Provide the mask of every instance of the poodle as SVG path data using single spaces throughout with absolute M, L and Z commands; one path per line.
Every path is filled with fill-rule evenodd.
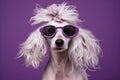
M 21 44 L 21 48 L 19 53 L 20 55 L 18 56 L 22 57 L 22 55 L 25 59 L 25 62 L 26 66 L 33 66 L 34 68 L 38 68 L 40 64 L 41 64 L 43 60 L 47 55 L 46 54 L 48 50 L 49 52 L 49 59 L 42 76 L 42 80 L 88 80 L 88 76 L 86 70 L 95 69 L 97 68 L 99 57 L 98 59 L 100 52 L 101 49 L 99 45 L 99 41 L 96 38 L 92 33 L 91 31 L 81 28 L 80 24 L 82 21 L 83 20 L 79 19 L 79 14 L 75 6 L 71 5 L 68 5 L 67 3 L 64 3 L 60 4 L 53 4 L 47 7 L 48 8 L 43 8 L 39 6 L 38 5 L 34 11 L 34 16 L 30 18 L 31 23 L 32 25 L 36 25 L 40 24 L 40 25 L 36 30 L 32 32 L 25 42 Z

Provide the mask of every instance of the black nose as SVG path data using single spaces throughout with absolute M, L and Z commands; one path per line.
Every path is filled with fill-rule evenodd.
M 55 45 L 56 43 L 57 47 L 61 47 L 64 43 L 65 42 L 61 39 L 57 39 L 59 40 L 56 40 Z

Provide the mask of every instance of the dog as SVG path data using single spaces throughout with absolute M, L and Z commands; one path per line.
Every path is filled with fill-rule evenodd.
M 68 3 L 63 3 L 61 4 L 53 4 L 49 6 L 46 8 L 44 8 L 37 6 L 35 10 L 34 11 L 34 16 L 30 18 L 31 23 L 32 21 L 32 25 L 42 24 L 41 25 L 41 26 L 36 29 L 36 30 L 32 32 L 25 42 L 21 44 L 21 48 L 19 54 L 20 57 L 24 56 L 26 66 L 33 66 L 34 68 L 38 68 L 40 64 L 46 56 L 46 53 L 48 49 L 50 54 L 49 57 L 49 59 L 42 77 L 42 80 L 88 80 L 88 76 L 86 72 L 86 70 L 95 69 L 98 64 L 99 57 L 100 51 L 99 41 L 96 38 L 92 33 L 91 31 L 81 28 L 80 23 L 83 21 L 79 19 L 79 14 L 75 6 L 71 5 L 66 4 Z

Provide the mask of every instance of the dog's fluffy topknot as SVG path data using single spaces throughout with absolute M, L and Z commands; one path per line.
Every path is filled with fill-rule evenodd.
M 76 9 L 75 10 L 75 6 L 71 5 L 67 5 L 67 3 L 64 3 L 60 4 L 53 4 L 46 8 L 42 8 L 38 6 L 36 8 L 34 11 L 34 15 L 35 16 L 31 17 L 30 22 L 31 20 L 33 25 L 45 22 L 49 22 L 53 20 L 56 21 L 60 22 L 65 21 L 70 23 L 75 24 L 79 23 L 81 21 L 78 16 L 79 16 L 79 15 Z

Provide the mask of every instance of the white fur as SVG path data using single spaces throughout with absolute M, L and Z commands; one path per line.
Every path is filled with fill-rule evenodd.
M 95 67 L 98 63 L 98 56 L 100 52 L 100 48 L 98 44 L 98 41 L 93 35 L 90 31 L 80 28 L 79 31 L 78 35 L 73 39 L 72 45 L 69 50 L 69 55 L 76 67 L 77 67 L 90 68 L 88 67 L 92 68 L 96 68 Z
M 24 56 L 26 60 L 25 61 L 27 66 L 31 65 L 35 68 L 36 68 L 40 65 L 39 64 L 45 56 L 46 52 L 46 44 L 45 40 L 41 34 L 39 30 L 39 27 L 38 29 L 31 33 L 27 40 L 22 44 L 21 43 L 21 47 L 20 56 Z
M 33 16 L 30 20 L 34 22 L 31 24 L 35 25 L 33 24 L 38 24 L 44 22 L 48 22 L 53 20 L 58 21 L 66 21 L 70 23 L 75 24 L 79 23 L 81 21 L 78 16 L 79 16 L 79 15 L 76 9 L 75 10 L 75 6 L 70 5 L 70 6 L 65 3 L 61 3 L 63 4 L 60 4 L 56 5 L 58 4 L 53 4 L 49 6 L 45 9 L 40 7 L 37 7 L 34 11 L 35 16 Z
M 37 68 L 42 61 L 45 56 L 46 56 L 47 47 L 49 44 L 50 52 L 50 58 L 46 67 L 45 71 L 44 71 L 42 80 L 84 80 L 88 80 L 86 69 L 90 69 L 93 68 L 95 69 L 98 63 L 98 56 L 100 52 L 100 48 L 98 42 L 98 41 L 90 31 L 83 29 L 79 27 L 79 33 L 73 38 L 67 38 L 62 34 L 62 30 L 61 29 L 57 29 L 57 32 L 53 39 L 47 39 L 42 36 L 39 30 L 40 30 L 40 28 L 45 26 L 48 25 L 53 25 L 57 27 L 64 27 L 64 26 L 69 24 L 76 26 L 80 20 L 78 17 L 78 13 L 73 6 L 69 6 L 65 3 L 61 3 L 63 4 L 54 4 L 50 6 L 45 9 L 41 8 L 36 8 L 35 13 L 35 15 L 30 19 L 34 22 L 31 24 L 38 24 L 43 22 L 47 22 L 47 23 L 37 29 L 33 32 L 31 34 L 26 41 L 22 44 L 21 45 L 20 56 L 24 56 L 25 57 L 26 65 L 28 66 L 32 65 L 35 68 Z M 58 50 L 54 49 L 58 46 L 55 45 L 55 41 L 58 39 L 62 39 L 64 41 L 64 45 L 62 46 L 62 50 Z

